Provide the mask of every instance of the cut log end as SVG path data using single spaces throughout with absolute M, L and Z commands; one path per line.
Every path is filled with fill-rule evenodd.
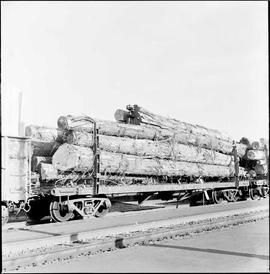
M 76 170 L 84 171 L 92 169 L 94 161 L 93 151 L 90 148 L 75 146 L 76 145 L 64 144 L 60 146 L 53 156 L 52 161 L 53 166 L 57 169 L 61 171 Z
M 68 128 L 68 121 L 66 116 L 60 116 L 58 119 L 57 123 L 58 127 L 64 130 L 67 130 Z
M 127 122 L 129 117 L 129 112 L 125 111 L 126 110 L 117 109 L 114 114 L 114 117 L 117 122 Z

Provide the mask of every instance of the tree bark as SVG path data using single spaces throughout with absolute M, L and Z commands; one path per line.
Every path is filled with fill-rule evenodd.
M 218 138 L 209 137 L 201 135 L 197 135 L 193 133 L 189 133 L 185 131 L 175 131 L 144 125 L 131 125 L 96 119 L 99 130 L 99 134 L 111 136 L 128 137 L 137 139 L 158 140 L 160 141 L 165 140 L 171 140 L 171 142 L 174 142 L 188 145 L 192 145 L 220 152 L 227 154 L 232 154 L 233 150 L 233 143 L 217 139 Z M 84 132 L 89 132 L 89 133 L 93 132 L 93 124 L 86 122 L 83 116 L 79 117 L 73 116 L 61 116 L 58 120 L 58 127 L 64 130 L 74 130 Z M 238 154 L 241 158 L 245 154 L 246 150 L 246 146 L 243 144 L 237 144 Z M 84 137 L 85 141 L 86 140 L 91 138 Z M 83 136 L 83 133 L 79 136 Z
M 267 169 L 267 165 L 265 164 L 266 165 L 261 165 L 257 164 L 254 169 L 257 175 L 263 175 L 267 174 L 268 170 Z
M 220 131 L 214 129 L 210 129 L 199 125 L 195 125 L 177 120 L 169 117 L 165 117 L 151 112 L 142 107 L 138 107 L 138 112 L 140 115 L 142 122 L 143 123 L 149 125 L 155 126 L 166 129 L 170 129 L 177 130 L 186 131 L 190 133 L 198 134 L 207 136 L 215 138 L 226 141 L 232 141 L 232 140 L 229 135 L 225 133 L 221 133 Z M 117 117 L 121 117 L 121 115 L 119 115 L 120 111 L 124 113 L 126 112 L 125 110 L 117 110 L 118 114 Z
M 25 136 L 29 137 L 33 140 L 37 141 L 52 142 L 57 142 L 61 143 L 62 142 L 63 132 L 64 134 L 63 130 L 55 128 L 47 127 L 43 127 L 34 125 L 30 125 L 25 127 Z
M 88 171 L 92 169 L 94 162 L 94 157 L 92 149 L 85 147 L 78 146 L 67 144 L 62 144 L 54 154 L 52 158 L 52 163 L 55 168 L 61 171 L 73 170 L 76 171 Z
M 266 156 L 264 151 L 262 150 L 250 150 L 246 153 L 248 154 L 246 155 L 249 160 L 264 160 Z
M 257 160 L 257 164 L 260 165 L 267 165 L 267 163 L 266 159 L 261 159 L 263 160 Z
M 47 157 L 37 156 L 33 156 L 31 162 L 31 170 L 33 171 L 37 171 L 37 173 L 40 169 L 40 164 L 43 163 L 52 164 L 52 157 Z
M 32 125 L 30 125 L 25 128 L 25 135 L 31 139 L 32 156 L 36 156 L 51 157 L 63 141 L 63 139 L 64 131 L 60 129 L 48 127 L 43 127 Z
M 170 159 L 181 161 L 212 164 L 215 165 L 221 165 L 228 166 L 233 161 L 232 156 L 223 154 L 215 151 L 202 148 L 190 145 L 185 145 L 168 141 L 155 141 L 143 139 L 138 139 L 99 135 L 99 149 L 116 153 L 129 154 L 139 156 L 143 156 L 151 158 Z M 67 143 L 87 147 L 91 147 L 93 143 L 93 135 L 86 132 L 76 132 L 72 131 L 67 136 Z
M 171 176 L 192 176 L 196 177 L 200 176 L 209 177 L 230 177 L 234 175 L 234 165 L 233 163 L 228 166 L 224 166 L 204 164 L 156 159 L 149 159 L 142 157 L 131 155 L 107 152 L 105 151 L 100 151 L 100 172 L 105 173 L 134 175 Z M 93 167 L 94 157 L 93 152 L 88 148 L 67 144 L 62 144 L 53 156 L 52 161 L 54 168 L 63 171 L 92 171 Z
M 252 149 L 253 149 L 257 150 L 261 148 L 260 143 L 257 141 L 253 141 L 251 144 Z
M 43 181 L 55 180 L 56 179 L 59 177 L 58 170 L 55 168 L 54 168 L 52 164 L 45 163 L 41 163 L 40 166 L 40 179 Z
M 55 152 L 61 144 L 62 143 L 54 142 L 47 142 L 35 140 L 31 140 L 32 157 L 33 156 L 51 157 L 52 157 Z

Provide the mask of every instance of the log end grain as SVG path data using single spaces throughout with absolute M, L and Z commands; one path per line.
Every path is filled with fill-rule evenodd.
M 92 170 L 94 161 L 94 157 L 93 152 L 90 148 L 77 146 L 69 144 L 62 144 L 54 154 L 52 158 L 52 163 L 54 167 L 55 168 L 61 171 L 77 170 L 82 171 L 87 171 Z

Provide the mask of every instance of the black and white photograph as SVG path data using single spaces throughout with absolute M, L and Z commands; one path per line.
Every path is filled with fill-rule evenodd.
M 269 273 L 269 46 L 268 1 L 1 1 L 1 251 L 2 273 Z

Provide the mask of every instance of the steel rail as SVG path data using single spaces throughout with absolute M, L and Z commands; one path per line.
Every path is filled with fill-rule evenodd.
M 118 233 L 104 236 L 99 239 L 95 238 L 91 239 L 90 235 L 84 235 L 83 239 L 75 236 L 69 244 L 66 242 L 58 243 L 58 249 L 56 241 L 54 248 L 45 248 L 41 253 L 39 249 L 34 250 L 28 254 L 22 255 L 4 256 L 2 263 L 3 263 L 3 270 L 6 271 L 22 267 L 44 263 L 50 261 L 54 261 L 71 258 L 77 256 L 90 254 L 100 251 L 104 251 L 127 247 L 137 244 L 144 244 L 158 240 L 174 238 L 178 236 L 182 236 L 208 231 L 222 227 L 226 227 L 261 219 L 265 218 L 269 216 L 268 207 L 267 209 L 243 211 L 242 212 L 236 211 L 228 213 L 223 212 L 223 215 L 218 216 L 215 214 L 208 214 L 208 217 L 199 215 L 199 218 L 194 219 L 195 215 L 193 218 L 181 223 L 177 222 L 172 223 L 168 226 L 162 227 L 162 224 L 157 222 L 154 226 L 148 226 L 144 231 L 139 228 L 133 230 L 118 230 Z

